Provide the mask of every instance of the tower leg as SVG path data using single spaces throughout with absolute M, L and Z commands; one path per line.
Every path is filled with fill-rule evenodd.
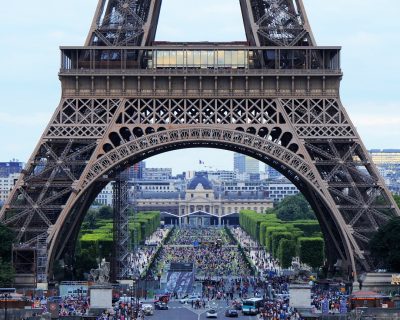
M 125 174 L 121 172 L 113 184 L 113 203 L 114 215 L 113 228 L 114 226 L 113 235 L 113 250 L 112 273 L 112 281 L 115 282 L 116 280 L 125 279 L 128 277 L 129 265 L 129 230 L 129 213 L 128 192 L 129 190 L 127 178 Z

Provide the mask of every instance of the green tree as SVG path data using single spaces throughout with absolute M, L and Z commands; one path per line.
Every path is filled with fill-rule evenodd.
M 0 224 L 0 240 L 1 238 L 0 245 L 0 257 L 2 258 L 3 262 L 10 262 L 11 260 L 11 254 L 12 244 L 14 239 L 14 235 L 12 231 L 4 225 Z
M 10 262 L 4 262 L 1 256 L 0 257 L 0 286 L 3 287 L 12 287 L 14 278 L 14 271 Z
M 91 230 L 96 229 L 96 224 L 97 216 L 98 214 L 96 210 L 92 210 L 92 209 L 88 211 L 85 217 L 82 227 L 82 229 L 87 229 Z
M 307 264 L 313 268 L 319 267 L 323 265 L 324 255 L 324 241 L 322 238 L 300 237 L 298 240 L 298 256 L 300 257 L 300 261 Z
M 96 255 L 95 249 L 82 249 L 79 253 L 75 258 L 75 267 L 74 265 L 76 275 L 79 280 L 87 280 L 83 278 L 85 273 L 90 273 L 90 269 L 96 268 L 97 264 L 96 257 L 97 259 L 97 253 Z
M 113 209 L 111 207 L 107 206 L 102 206 L 98 211 L 97 217 L 100 219 L 112 219 L 113 217 Z
M 379 228 L 378 232 L 373 237 L 370 242 L 370 249 L 372 257 L 383 267 L 392 271 L 393 272 L 400 272 L 400 217 L 396 217 L 391 220 L 385 225 Z
M 315 215 L 313 211 L 304 196 L 300 194 L 293 196 L 289 196 L 284 199 L 275 207 L 275 211 L 278 218 L 284 221 L 306 220 L 311 219 L 316 219 Z
M 278 258 L 282 267 L 284 268 L 288 268 L 291 266 L 293 257 L 295 257 L 296 253 L 296 243 L 294 240 L 282 239 L 281 239 L 279 243 L 278 252 Z

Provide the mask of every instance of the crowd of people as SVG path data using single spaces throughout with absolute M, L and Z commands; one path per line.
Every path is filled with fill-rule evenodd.
M 136 274 L 142 275 L 152 260 L 162 244 L 163 241 L 171 230 L 172 229 L 167 228 L 163 229 L 157 229 L 149 239 L 145 241 L 145 246 L 140 247 L 134 252 L 130 253 L 129 259 L 130 263 L 130 274 Z
M 168 242 L 169 245 L 192 245 L 196 243 L 200 244 L 205 243 L 209 244 L 212 243 L 222 242 L 223 245 L 231 245 L 235 244 L 233 240 L 229 237 L 225 230 L 225 229 L 213 227 L 205 228 L 199 227 L 193 228 L 195 227 L 182 227 L 175 229 Z
M 70 296 L 72 297 L 67 297 L 62 300 L 59 305 L 59 315 L 62 316 L 82 316 L 87 315 L 87 313 L 89 309 L 89 299 L 86 297 L 74 297 Z
M 194 229 L 176 228 L 173 232 L 167 244 L 162 248 L 155 265 L 158 274 L 162 273 L 166 271 L 165 266 L 174 263 L 193 263 L 197 278 L 234 277 L 239 277 L 252 274 L 252 270 L 235 243 L 229 236 L 224 228 L 206 228 Z
M 312 302 L 311 304 L 315 310 L 322 312 L 323 311 L 333 314 L 342 312 L 341 311 L 344 307 L 347 311 L 348 305 L 347 300 L 347 296 L 336 287 L 332 288 L 324 288 L 318 285 L 313 288 Z M 326 307 L 326 311 L 322 310 Z
M 278 260 L 273 258 L 269 253 L 265 251 L 263 247 L 259 246 L 257 242 L 252 239 L 244 230 L 239 227 L 235 227 L 230 229 L 233 236 L 236 240 L 246 252 L 246 253 L 254 265 L 256 269 L 261 275 L 268 274 L 272 272 L 275 274 L 279 274 L 281 270 Z

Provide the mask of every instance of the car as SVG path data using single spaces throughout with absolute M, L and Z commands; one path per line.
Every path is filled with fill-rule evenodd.
M 233 309 L 227 309 L 225 313 L 225 316 L 228 317 L 238 317 L 239 314 L 238 314 L 237 310 Z
M 156 295 L 154 303 L 155 302 L 161 302 L 168 303 L 170 299 L 170 295 L 168 294 L 159 294 L 161 295 Z
M 153 315 L 154 313 L 154 309 L 152 305 L 148 304 L 143 304 L 141 308 L 144 314 L 144 315 L 148 316 L 146 315 Z
M 154 305 L 156 310 L 168 310 L 169 308 L 168 309 L 168 304 L 163 302 L 157 301 L 159 302 L 155 302 Z
M 186 298 L 180 299 L 180 303 L 184 304 L 187 303 L 191 303 L 202 299 L 201 298 L 199 295 L 193 295 L 191 296 L 190 296 Z
M 217 311 L 215 309 L 211 309 L 207 311 L 206 314 L 206 318 L 215 318 L 219 317 L 217 315 Z

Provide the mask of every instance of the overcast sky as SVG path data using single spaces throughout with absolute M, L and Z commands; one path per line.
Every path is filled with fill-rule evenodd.
M 0 132 L 1 141 L 0 161 L 7 161 L 14 158 L 26 162 L 60 100 L 60 84 L 57 77 L 60 60 L 58 46 L 63 45 L 83 45 L 98 0 L 42 0 L 38 1 L 13 1 L 2 7 L 0 14 L 1 27 L 0 32 L 1 45 L 0 56 Z M 400 72 L 399 54 L 400 50 L 400 20 L 397 15 L 400 10 L 400 0 L 304 0 L 314 34 L 319 45 L 342 45 L 342 66 L 344 73 L 341 95 L 342 100 L 368 148 L 400 148 L 400 86 L 398 76 Z M 238 0 L 164 0 L 156 40 L 183 41 L 232 41 L 245 39 Z M 172 167 L 175 172 L 198 168 L 198 161 L 203 160 L 208 166 L 223 169 L 232 169 L 233 155 L 225 151 L 191 149 L 169 153 L 147 160 L 148 166 Z

